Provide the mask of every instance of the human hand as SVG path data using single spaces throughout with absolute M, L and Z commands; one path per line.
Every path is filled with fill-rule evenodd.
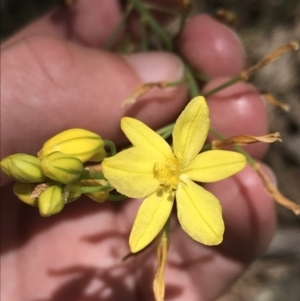
M 152 81 L 171 81 L 181 79 L 183 67 L 179 59 L 172 55 L 164 53 L 146 53 L 123 56 L 106 52 L 101 49 L 121 17 L 116 0 L 94 1 L 78 1 L 75 14 L 56 11 L 40 19 L 4 43 L 2 52 L 1 127 L 1 157 L 17 152 L 36 153 L 46 139 L 67 128 L 82 127 L 98 133 L 104 138 L 123 144 L 125 140 L 119 129 L 120 117 L 129 115 L 142 120 L 153 128 L 157 128 L 175 119 L 185 105 L 187 98 L 186 88 L 182 87 L 150 92 L 138 103 L 128 109 L 121 108 L 121 103 L 140 83 Z M 12 194 L 11 184 L 2 188 L 2 242 L 1 246 L 2 288 L 1 296 L 6 300 L 49 300 L 53 301 L 78 300 L 153 300 L 152 283 L 155 260 L 151 247 L 144 253 L 123 263 L 120 259 L 129 252 L 128 237 L 140 201 L 131 200 L 118 204 L 105 203 L 99 204 L 84 198 L 65 207 L 61 213 L 50 218 L 39 217 L 37 210 L 20 203 Z M 275 220 L 272 200 L 265 194 L 260 178 L 248 167 L 234 177 L 205 186 L 217 196 L 222 204 L 226 228 L 224 241 L 219 247 L 205 247 L 191 240 L 181 229 L 175 220 L 171 225 L 171 240 L 166 277 L 166 300 L 213 300 L 239 276 L 253 259 L 265 249 L 273 233 Z M 229 29 L 204 15 L 197 15 L 187 24 L 178 43 L 179 50 L 193 66 L 211 76 L 207 90 L 244 69 L 244 54 L 240 42 Z M 216 94 L 208 99 L 213 126 L 228 136 L 240 134 L 264 135 L 267 130 L 266 109 L 258 93 L 247 83 L 239 83 Z M 248 148 L 249 153 L 258 159 L 265 153 L 265 146 L 256 145 Z M 9 183 L 7 179 L 3 177 L 2 185 Z

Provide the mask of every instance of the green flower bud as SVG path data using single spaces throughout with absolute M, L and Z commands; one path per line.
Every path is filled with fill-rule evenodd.
M 52 153 L 56 151 L 66 154 L 72 157 L 76 157 L 83 162 L 89 161 L 90 160 L 98 162 L 102 161 L 105 157 L 106 153 L 104 149 L 105 144 L 101 137 L 95 133 L 88 131 L 84 129 L 75 128 L 64 131 L 51 138 L 44 144 L 42 149 L 39 154 L 41 156 L 45 156 Z
M 39 195 L 38 200 L 39 211 L 41 216 L 50 216 L 60 212 L 63 208 L 65 204 L 62 188 L 63 187 L 61 187 L 57 185 L 53 185 L 53 186 L 48 187 Z
M 45 156 L 43 155 L 41 158 L 41 167 L 45 175 L 50 178 L 54 180 L 64 184 L 68 184 L 73 182 L 77 180 L 80 176 L 83 170 L 83 166 L 82 162 L 78 159 L 57 151 Z
M 46 176 L 44 175 L 40 166 L 40 161 L 37 157 L 25 154 L 19 153 L 20 154 L 15 154 L 4 158 L 1 162 L 1 169 L 9 176 L 20 182 L 27 183 L 35 183 L 42 182 L 46 180 Z
M 33 206 L 37 206 L 38 204 L 37 198 L 33 197 L 32 198 L 32 193 L 34 190 L 36 186 L 36 184 L 28 183 L 22 183 L 18 182 L 14 184 L 13 190 L 14 194 L 22 201 L 27 204 Z
M 69 203 L 76 200 L 81 197 L 82 193 L 81 189 L 81 185 L 78 183 L 73 183 L 68 185 L 67 185 L 64 190 L 65 200 L 67 200 L 67 203 Z

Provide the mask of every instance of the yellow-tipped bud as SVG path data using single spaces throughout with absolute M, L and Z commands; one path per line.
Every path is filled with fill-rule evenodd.
M 54 180 L 64 184 L 68 184 L 73 182 L 77 180 L 80 176 L 83 170 L 83 166 L 82 162 L 78 159 L 62 153 L 57 151 L 41 157 L 41 167 L 45 175 L 50 178 Z
M 28 183 L 22 183 L 18 182 L 14 184 L 13 190 L 14 194 L 22 201 L 27 204 L 33 206 L 37 206 L 38 204 L 37 198 L 33 197 L 32 194 L 36 186 L 36 184 Z
M 72 157 L 75 157 L 84 162 L 91 160 L 98 162 L 102 161 L 105 157 L 106 153 L 104 149 L 105 144 L 103 140 L 100 136 L 95 133 L 88 131 L 84 129 L 75 128 L 64 131 L 51 138 L 44 144 L 42 149 L 39 153 L 40 156 L 45 156 L 50 154 L 56 151 L 66 154 Z
M 41 193 L 38 198 L 38 203 L 40 215 L 45 216 L 50 216 L 60 212 L 63 208 L 65 204 L 62 188 L 61 187 L 57 185 L 53 185 L 53 186 L 48 187 L 42 192 Z
M 9 176 L 20 182 L 25 183 L 36 183 L 45 181 L 46 177 L 43 173 L 40 165 L 40 161 L 37 157 L 25 154 L 19 153 L 20 154 L 15 154 L 4 158 L 1 162 L 1 169 Z

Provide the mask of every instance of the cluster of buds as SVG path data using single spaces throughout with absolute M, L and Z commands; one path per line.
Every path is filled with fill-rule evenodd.
M 98 170 L 83 166 L 87 162 L 100 162 L 106 157 L 105 144 L 104 140 L 98 135 L 92 132 L 82 129 L 70 129 L 60 133 L 46 141 L 37 156 L 20 153 L 8 156 L 1 161 L 1 169 L 9 176 L 16 180 L 13 191 L 20 200 L 32 206 L 38 206 L 41 216 L 49 216 L 58 213 L 63 209 L 64 205 L 78 199 L 84 193 L 94 200 L 102 202 L 109 196 L 109 188 L 101 192 L 101 188 L 109 186 L 107 182 L 103 179 L 95 179 L 94 175 L 100 175 Z M 93 189 L 83 189 L 84 187 Z

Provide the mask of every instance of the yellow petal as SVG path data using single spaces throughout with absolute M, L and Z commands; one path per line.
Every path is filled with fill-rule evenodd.
M 244 168 L 246 164 L 246 160 L 245 156 L 239 153 L 231 151 L 217 150 L 212 150 L 200 154 L 181 172 L 186 175 L 187 175 L 189 179 L 196 181 L 203 182 L 213 182 L 221 180 L 233 175 L 238 172 Z
M 178 218 L 181 225 L 184 231 L 195 240 L 206 245 L 216 245 L 221 243 L 223 238 L 224 228 L 220 203 L 215 196 L 200 186 L 187 179 L 185 182 L 180 184 L 176 194 Z
M 156 237 L 163 227 L 171 213 L 172 208 L 174 201 L 174 192 L 170 190 L 165 190 L 159 189 L 144 200 L 138 211 L 130 236 L 129 242 L 130 246 L 131 252 L 135 253 L 146 247 Z
M 174 152 L 176 156 L 181 156 L 183 166 L 190 162 L 200 151 L 206 139 L 208 132 L 210 124 L 209 113 L 207 105 L 204 97 L 200 96 L 191 100 L 179 117 L 176 122 L 173 133 L 173 146 Z
M 132 144 L 135 146 L 144 148 L 150 151 L 155 155 L 160 157 L 167 158 L 173 153 L 168 143 L 159 135 L 142 122 L 134 118 L 124 117 L 121 121 L 121 127 L 123 131 Z
M 154 174 L 153 170 L 154 166 L 158 159 L 150 153 L 141 148 L 133 147 L 123 151 L 112 157 L 104 159 L 102 166 L 103 172 L 105 177 L 118 192 L 132 198 L 141 198 L 149 195 L 155 191 L 159 186 L 159 182 L 154 178 Z

